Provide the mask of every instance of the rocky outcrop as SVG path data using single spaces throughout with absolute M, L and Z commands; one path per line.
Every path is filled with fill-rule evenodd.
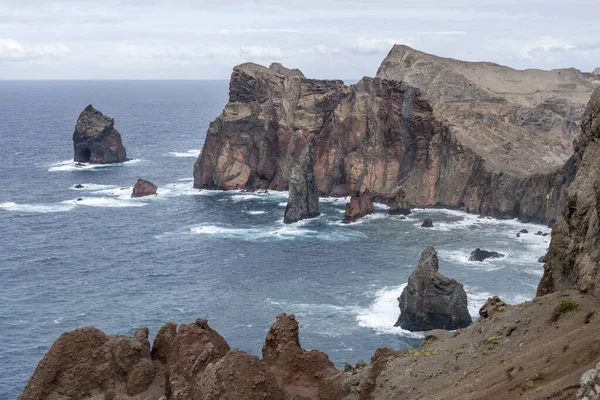
M 164 389 L 164 381 L 156 381 L 155 377 L 160 368 L 151 358 L 147 329 L 138 330 L 133 338 L 121 336 L 109 337 L 96 328 L 80 328 L 61 335 L 40 362 L 19 400 L 33 400 L 57 398 L 70 399 L 89 397 L 102 392 L 108 398 L 143 396 L 159 398 Z
M 487 259 L 492 258 L 501 258 L 505 255 L 500 253 L 493 251 L 482 250 L 478 248 L 471 252 L 469 259 L 469 261 L 474 261 L 481 262 Z
M 584 99 L 600 80 L 573 70 L 549 71 L 516 71 L 485 63 L 466 63 L 427 55 L 402 46 L 395 46 L 379 69 L 378 78 L 364 78 L 355 85 L 347 86 L 340 81 L 313 80 L 275 68 L 267 68 L 249 63 L 235 67 L 230 82 L 229 102 L 224 111 L 209 127 L 203 151 L 195 165 L 195 187 L 216 189 L 255 188 L 286 190 L 300 150 L 309 142 L 315 143 L 315 177 L 321 194 L 346 196 L 369 189 L 378 200 L 393 199 L 399 188 L 406 193 L 406 201 L 418 207 L 443 206 L 496 217 L 510 216 L 529 221 L 555 222 L 561 212 L 564 196 L 563 187 L 571 178 L 575 160 L 571 159 L 565 164 L 571 152 L 570 141 L 577 135 Z M 518 95 L 518 88 L 531 89 L 532 95 Z M 514 74 L 519 84 L 500 78 Z M 472 68 L 482 72 L 477 76 L 469 75 Z M 550 98 L 543 89 L 547 86 L 552 89 Z M 502 95 L 504 84 L 510 94 Z M 493 83 L 495 91 L 484 89 Z
M 121 134 L 114 127 L 114 120 L 95 109 L 92 105 L 88 105 L 82 112 L 78 118 L 73 136 L 74 148 L 74 161 L 82 163 L 102 164 L 115 163 L 121 163 L 127 161 L 126 150 L 122 144 Z
M 494 296 L 487 299 L 483 306 L 479 310 L 479 315 L 483 318 L 489 318 L 497 312 L 502 312 L 507 309 L 508 305 L 497 296 Z
M 335 367 L 326 354 L 316 350 L 306 351 L 300 346 L 298 323 L 294 315 L 287 315 L 283 313 L 277 316 L 276 322 L 272 325 L 262 349 L 263 361 L 275 375 L 279 384 L 284 390 L 288 399 L 334 400 L 343 398 L 346 391 L 344 387 L 342 372 Z
M 433 220 L 430 218 L 426 218 L 421 225 L 421 227 L 427 228 L 431 228 L 434 227 Z
M 157 195 L 157 186 L 151 182 L 143 179 L 139 178 L 134 186 L 131 197 L 135 198 L 153 195 Z
M 577 393 L 576 400 L 596 400 L 600 399 L 600 361 L 596 366 L 596 367 L 585 372 L 581 377 L 581 387 Z
M 319 215 L 319 195 L 315 179 L 313 168 L 313 149 L 312 144 L 308 143 L 305 147 L 300 156 L 290 175 L 289 196 L 284 216 L 284 223 L 288 224 L 296 222 L 303 219 L 315 217 Z
M 408 284 L 404 289 L 399 299 L 400 316 L 395 325 L 411 331 L 424 331 L 436 329 L 443 329 L 452 330 L 465 327 L 473 323 L 468 311 L 466 293 L 462 285 L 453 279 L 447 278 L 438 272 L 438 258 L 434 247 L 428 247 L 423 250 L 419 263 L 408 280 Z
M 401 200 L 403 201 L 397 201 L 392 203 L 388 211 L 389 215 L 410 215 L 412 211 L 412 205 L 406 201 Z
M 538 296 L 576 286 L 583 289 L 600 282 L 600 172 L 600 88 L 594 92 L 584 115 L 582 125 L 582 132 L 575 144 L 576 155 L 580 160 L 574 180 L 568 187 L 564 210 L 560 219 L 553 227 L 551 241 L 544 268 L 544 274 L 537 290 Z
M 373 198 L 369 190 L 367 190 L 360 194 L 356 194 L 351 196 L 350 202 L 346 204 L 345 216 L 343 222 L 348 223 L 354 222 L 361 218 L 373 213 L 374 205 Z

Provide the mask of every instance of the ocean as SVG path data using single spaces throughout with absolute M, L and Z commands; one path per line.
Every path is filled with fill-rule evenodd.
M 189 323 L 204 317 L 232 346 L 259 355 L 268 329 L 279 312 L 294 313 L 299 321 L 301 346 L 326 352 L 337 366 L 369 359 L 380 346 L 399 348 L 417 345 L 423 335 L 392 327 L 399 315 L 397 300 L 425 245 L 434 245 L 440 258 L 440 272 L 463 283 L 468 294 L 470 312 L 474 318 L 488 296 L 497 295 L 510 304 L 532 299 L 544 268 L 536 259 L 545 254 L 550 236 L 535 236 L 534 231 L 551 232 L 546 226 L 483 218 L 453 210 L 418 209 L 406 219 L 388 215 L 386 206 L 377 205 L 374 214 L 354 224 L 341 224 L 347 199 L 321 198 L 321 217 L 286 226 L 282 222 L 287 196 L 285 192 L 256 193 L 193 190 L 193 165 L 203 143 L 208 124 L 220 114 L 228 98 L 228 81 L 0 81 L 0 356 L 0 399 L 14 399 L 22 391 L 34 368 L 61 333 L 85 326 L 96 326 L 108 334 L 132 335 L 138 327 L 149 326 L 152 338 L 165 322 Z M 77 167 L 73 163 L 72 133 L 79 113 L 90 103 L 114 120 L 132 161 L 118 165 Z M 153 181 L 159 188 L 157 197 L 130 199 L 132 187 L 139 177 Z M 504 253 L 507 257 L 484 262 L 468 262 L 469 253 L 477 247 Z M 428 230 L 419 226 L 425 217 L 432 217 L 435 227 Z M 523 227 L 531 233 L 515 236 Z

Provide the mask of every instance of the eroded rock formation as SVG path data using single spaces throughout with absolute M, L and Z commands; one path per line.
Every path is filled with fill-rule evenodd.
M 134 198 L 148 196 L 157 194 L 157 186 L 151 182 L 143 179 L 139 178 L 134 186 L 131 197 Z
M 315 175 L 320 194 L 347 195 L 369 189 L 377 199 L 392 199 L 399 188 L 406 192 L 406 202 L 421 207 L 439 205 L 497 217 L 510 216 L 533 221 L 555 222 L 562 208 L 563 187 L 571 178 L 575 160 L 569 160 L 571 139 L 577 134 L 586 97 L 600 81 L 593 75 L 571 70 L 549 71 L 517 71 L 487 63 L 467 63 L 427 55 L 403 46 L 395 46 L 380 68 L 377 78 L 364 78 L 355 85 L 347 86 L 340 81 L 310 80 L 279 66 L 268 68 L 249 63 L 235 67 L 231 77 L 229 100 L 224 111 L 209 127 L 203 151 L 195 165 L 195 187 L 216 189 L 257 188 L 285 190 L 300 150 L 310 141 L 315 145 Z M 542 91 L 546 86 L 552 90 L 552 99 L 543 92 L 538 96 L 519 95 L 517 89 L 524 87 Z M 518 84 L 509 83 L 503 76 L 517 78 Z M 480 72 L 480 76 L 472 76 L 472 70 Z M 503 95 L 503 81 L 508 88 Z
M 311 143 L 308 143 L 303 150 L 296 164 L 293 168 L 290 176 L 289 195 L 288 201 L 284 215 L 284 223 L 288 224 L 296 222 L 303 219 L 315 217 L 319 215 L 319 195 L 313 169 L 313 148 Z
M 367 190 L 360 194 L 356 194 L 351 196 L 350 202 L 346 204 L 345 216 L 343 222 L 348 223 L 354 222 L 361 218 L 373 213 L 374 205 L 373 198 L 369 190 Z
M 73 136 L 74 148 L 74 162 L 99 164 L 120 163 L 127 161 L 126 150 L 122 143 L 121 135 L 114 127 L 114 120 L 95 109 L 92 105 L 88 105 L 82 112 L 78 118 Z
M 560 219 L 553 227 L 550 247 L 546 257 L 543 277 L 537 289 L 538 296 L 575 286 L 585 288 L 592 284 L 600 284 L 600 128 L 600 88 L 594 92 L 588 105 L 582 123 L 582 132 L 575 144 L 576 154 L 580 161 L 574 180 L 568 187 L 564 210 Z
M 408 280 L 408 284 L 404 289 L 399 299 L 400 315 L 396 325 L 411 331 L 425 331 L 435 329 L 443 329 L 452 330 L 465 327 L 473 323 L 468 311 L 466 293 L 462 285 L 455 280 L 445 277 L 439 273 L 437 253 L 433 247 L 428 247 L 423 250 L 419 263 Z

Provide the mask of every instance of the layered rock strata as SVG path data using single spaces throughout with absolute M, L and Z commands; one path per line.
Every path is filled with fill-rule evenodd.
M 576 286 L 583 289 L 600 283 L 600 135 L 600 88 L 593 93 L 583 118 L 581 135 L 575 143 L 576 155 L 580 160 L 574 180 L 568 187 L 565 205 L 561 218 L 553 227 L 550 247 L 545 259 L 544 274 L 537 290 L 538 296 Z
M 423 250 L 419 263 L 409 278 L 408 283 L 399 298 L 400 314 L 396 326 L 412 331 L 425 331 L 435 329 L 443 329 L 452 330 L 465 327 L 473 323 L 468 311 L 467 296 L 462 285 L 455 280 L 445 277 L 439 273 L 437 253 L 433 247 L 428 247 Z
M 511 216 L 530 221 L 555 222 L 562 208 L 563 187 L 571 179 L 575 160 L 567 160 L 571 152 L 570 141 L 577 135 L 585 99 L 600 81 L 595 75 L 569 70 L 547 71 L 517 71 L 487 63 L 466 63 L 427 55 L 402 46 L 395 46 L 383 63 L 376 78 L 364 78 L 355 85 L 347 86 L 340 81 L 311 80 L 284 68 L 268 68 L 249 63 L 235 67 L 230 82 L 229 102 L 222 113 L 209 127 L 203 151 L 195 165 L 195 187 L 216 189 L 255 188 L 286 190 L 289 185 L 291 170 L 306 143 L 314 142 L 315 176 L 321 195 L 344 196 L 369 189 L 377 200 L 391 201 L 400 188 L 406 195 L 406 201 L 416 206 L 443 206 L 498 217 Z M 515 85 L 500 78 L 514 76 L 520 83 Z M 531 95 L 518 94 L 519 87 L 534 91 Z M 505 81 L 508 94 L 501 94 Z
M 88 105 L 82 112 L 78 118 L 73 136 L 74 148 L 74 162 L 98 164 L 121 163 L 127 161 L 126 150 L 122 143 L 121 135 L 114 127 L 114 120 L 95 109 L 92 105 Z

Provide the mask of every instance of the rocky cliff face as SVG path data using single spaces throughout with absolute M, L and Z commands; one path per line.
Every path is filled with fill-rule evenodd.
M 195 165 L 195 187 L 217 189 L 287 189 L 292 168 L 305 145 L 310 142 L 314 144 L 315 175 L 320 193 L 328 195 L 348 195 L 369 189 L 380 201 L 392 201 L 397 190 L 403 190 L 407 202 L 416 206 L 444 206 L 497 217 L 510 216 L 532 221 L 554 222 L 562 208 L 563 188 L 572 176 L 574 159 L 564 164 L 570 154 L 570 141 L 577 132 L 580 115 L 579 98 L 588 95 L 594 82 L 591 75 L 572 72 L 552 72 L 566 83 L 554 92 L 555 100 L 545 97 L 535 112 L 526 104 L 514 104 L 496 94 L 478 88 L 472 89 L 465 77 L 459 87 L 453 84 L 455 75 L 446 73 L 436 80 L 437 67 L 420 74 L 414 63 L 407 66 L 407 59 L 396 46 L 381 67 L 377 78 L 364 78 L 355 85 L 346 86 L 340 81 L 311 80 L 281 67 L 267 68 L 247 63 L 234 68 L 230 83 L 230 97 L 223 113 L 210 125 L 202 153 Z M 423 82 L 438 81 L 435 91 Z M 541 80 L 541 73 L 528 77 L 527 81 Z M 439 66 L 443 58 L 426 61 Z M 563 92 L 573 94 L 564 99 Z
M 593 93 L 585 113 L 582 124 L 582 132 L 575 144 L 576 155 L 580 160 L 574 180 L 568 187 L 565 205 L 561 218 L 554 226 L 549 251 L 545 259 L 544 274 L 537 291 L 538 296 L 575 286 L 586 288 L 592 284 L 600 284 L 600 116 L 600 88 Z
M 439 273 L 437 253 L 433 247 L 428 247 L 423 250 L 419 263 L 408 280 L 408 284 L 404 289 L 399 299 L 400 315 L 396 325 L 411 331 L 424 331 L 436 329 L 442 329 L 453 330 L 466 327 L 472 323 L 467 304 L 467 296 L 462 285 L 455 280 L 446 277 Z
M 82 112 L 78 118 L 73 136 L 74 148 L 74 162 L 80 162 L 100 164 L 119 163 L 127 161 L 126 151 L 122 143 L 121 135 L 114 127 L 114 120 L 95 109 L 92 105 L 88 105 Z

